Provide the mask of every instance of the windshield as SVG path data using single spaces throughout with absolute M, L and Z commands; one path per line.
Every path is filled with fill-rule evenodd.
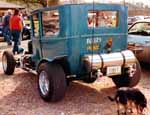
M 139 22 L 135 24 L 129 29 L 129 34 L 140 35 L 150 36 L 150 22 Z

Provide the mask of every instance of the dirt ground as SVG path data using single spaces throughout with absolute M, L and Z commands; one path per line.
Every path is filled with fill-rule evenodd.
M 100 78 L 95 82 L 91 84 L 87 84 L 80 82 L 72 82 L 67 89 L 67 91 L 65 97 L 62 101 L 55 103 L 47 103 L 42 100 L 39 95 L 37 88 L 37 79 L 36 75 L 26 72 L 20 69 L 16 69 L 14 75 L 9 76 L 5 75 L 4 74 L 2 68 L 0 68 L 0 115 L 117 115 L 116 110 L 116 106 L 114 102 L 110 102 L 107 97 L 108 96 L 113 96 L 116 90 L 115 86 L 111 80 L 112 79 L 110 79 L 106 77 Z M 140 82 L 137 86 L 145 95 L 147 99 L 148 103 L 148 107 L 146 110 L 145 115 L 150 115 L 150 69 L 147 64 L 147 68 L 142 69 L 142 77 Z M 0 49 L 6 49 L 7 45 L 5 44 L 1 45 L 0 43 Z M 1 58 L 2 51 L 0 51 L 0 56 Z M 26 41 L 24 44 L 26 45 Z

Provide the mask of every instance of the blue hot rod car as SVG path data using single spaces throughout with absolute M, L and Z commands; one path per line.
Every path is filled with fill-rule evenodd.
M 107 76 L 111 78 L 117 87 L 127 86 L 131 87 L 136 86 L 140 79 L 140 66 L 136 58 L 133 53 L 129 50 L 127 50 L 127 35 L 128 31 L 127 16 L 127 7 L 125 6 L 111 4 L 67 4 L 69 5 L 64 5 L 40 9 L 32 12 L 30 17 L 31 21 L 32 40 L 29 44 L 29 51 L 22 56 L 18 59 L 15 59 L 11 52 L 5 51 L 3 54 L 2 60 L 4 73 L 9 75 L 13 74 L 15 67 L 20 67 L 25 70 L 30 71 L 36 71 L 38 78 L 38 89 L 41 96 L 45 101 L 57 101 L 63 98 L 66 91 L 67 83 L 72 80 L 82 80 L 87 83 L 91 83 L 95 81 L 98 77 L 103 76 Z

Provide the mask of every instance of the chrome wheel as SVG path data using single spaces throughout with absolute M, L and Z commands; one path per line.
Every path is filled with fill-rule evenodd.
M 42 99 L 47 102 L 55 102 L 60 100 L 65 96 L 66 86 L 66 79 L 65 74 L 62 67 L 56 64 L 48 62 L 43 62 L 45 63 L 41 63 L 38 68 L 37 73 L 38 71 L 38 87 L 39 93 Z
M 5 71 L 7 70 L 7 59 L 6 55 L 3 55 L 2 60 L 2 64 L 4 72 Z
M 41 91 L 41 92 L 43 95 L 47 95 L 49 91 L 49 81 L 47 73 L 44 71 L 42 71 L 39 75 L 39 87 Z

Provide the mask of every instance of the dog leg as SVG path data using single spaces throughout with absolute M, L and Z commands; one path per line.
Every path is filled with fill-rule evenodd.
M 121 112 L 121 115 L 126 115 L 128 114 L 124 111 L 125 112 Z
M 129 101 L 129 110 L 128 108 L 129 112 L 129 113 L 133 113 L 133 109 L 132 111 L 133 107 L 133 102 L 131 101 Z
M 117 111 L 117 115 L 120 115 L 120 113 L 118 109 Z
M 120 109 L 119 111 L 120 107 L 118 102 L 117 105 L 117 114 L 120 115 Z
M 127 115 L 127 109 L 128 109 L 127 105 L 124 105 L 124 115 Z
M 137 104 L 136 107 L 136 111 L 137 115 L 141 115 L 139 113 L 139 108 Z

